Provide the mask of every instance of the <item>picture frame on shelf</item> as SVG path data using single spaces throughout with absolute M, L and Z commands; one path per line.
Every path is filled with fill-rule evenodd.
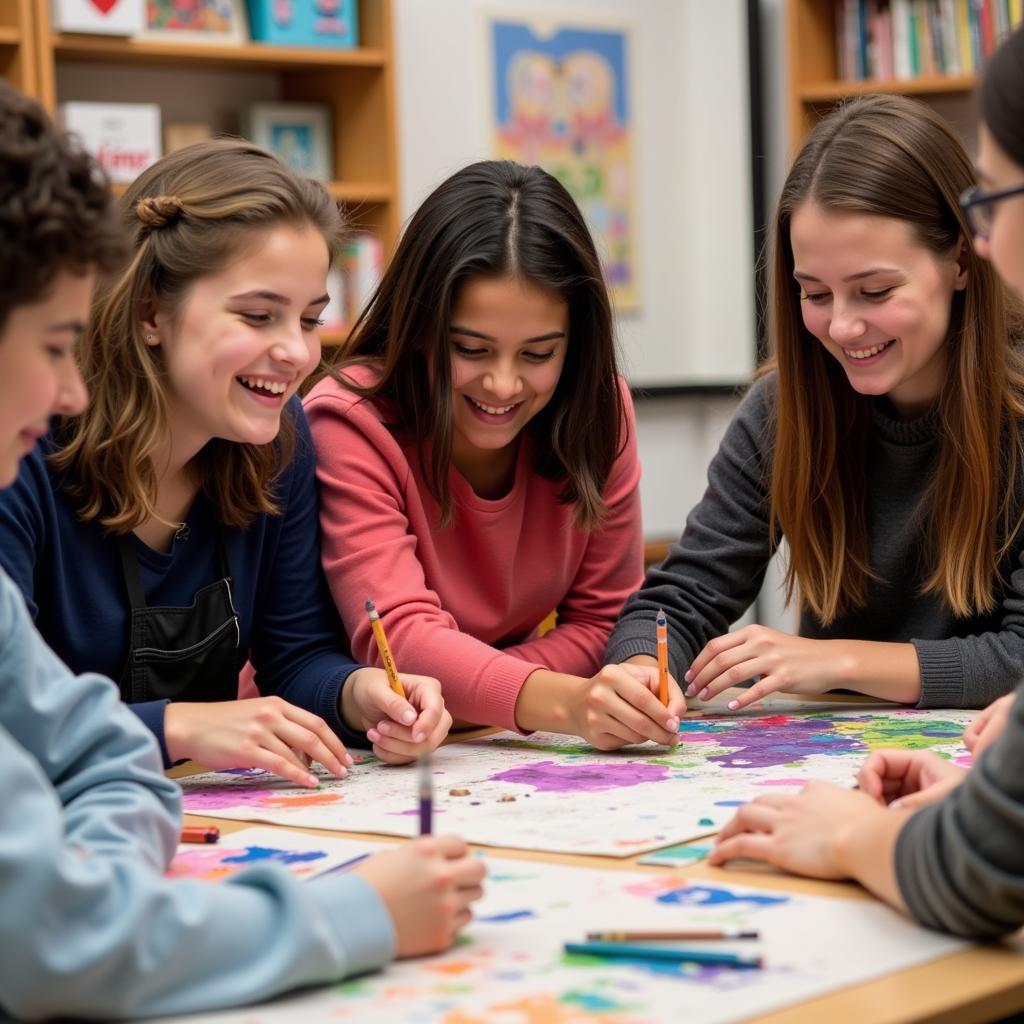
M 257 144 L 273 152 L 297 174 L 327 181 L 333 176 L 331 116 L 330 108 L 324 104 L 274 103 L 258 103 L 250 106 L 244 111 L 242 120 L 243 134 Z
M 245 0 L 145 0 L 145 28 L 137 37 L 149 41 L 224 44 L 243 44 L 249 40 Z
M 76 32 L 126 36 L 134 36 L 145 28 L 145 0 L 52 0 L 51 12 L 54 31 L 62 32 Z

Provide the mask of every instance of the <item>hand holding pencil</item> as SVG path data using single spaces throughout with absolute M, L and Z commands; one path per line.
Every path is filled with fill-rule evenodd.
M 399 673 L 380 619 L 372 602 L 368 601 L 367 608 L 384 668 L 363 668 L 353 672 L 342 688 L 341 709 L 343 720 L 352 728 L 366 731 L 376 756 L 387 763 L 399 764 L 414 761 L 422 748 L 435 749 L 448 733 L 452 720 L 442 698 L 440 683 L 431 677 Z

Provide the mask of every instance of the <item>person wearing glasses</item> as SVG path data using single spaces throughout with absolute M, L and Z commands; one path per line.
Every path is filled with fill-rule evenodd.
M 609 640 L 608 661 L 653 664 L 656 611 L 668 615 L 670 668 L 697 706 L 729 687 L 759 678 L 728 705 L 734 711 L 778 690 L 806 694 L 842 688 L 917 707 L 983 707 L 1008 691 L 1024 670 L 1024 532 L 1020 523 L 1024 500 L 1024 361 L 1013 344 L 1013 305 L 993 269 L 975 250 L 958 199 L 975 178 L 970 159 L 948 125 L 929 108 L 908 98 L 878 95 L 847 102 L 816 126 L 797 157 L 782 189 L 770 242 L 770 356 L 746 396 L 709 468 L 709 487 L 664 563 L 648 571 L 641 589 L 630 597 Z M 769 559 L 784 540 L 788 546 L 786 594 L 798 601 L 800 621 L 797 635 L 756 624 L 728 632 L 759 592 Z
M 970 771 L 943 764 L 929 751 L 876 751 L 859 773 L 859 792 L 814 782 L 798 795 L 763 798 L 744 806 L 719 836 L 710 862 L 720 864 L 737 857 L 764 860 L 795 873 L 826 878 L 853 878 L 925 926 L 977 939 L 1012 933 L 1024 923 L 1024 720 L 1024 703 L 1018 691 L 990 708 L 970 732 L 976 765 Z M 981 122 L 977 185 L 962 194 L 962 208 L 973 237 L 974 250 L 989 261 L 1017 295 L 1024 296 L 1024 29 L 1018 29 L 993 56 L 985 71 L 980 93 Z M 1020 680 L 1020 669 L 1008 673 L 1008 684 Z

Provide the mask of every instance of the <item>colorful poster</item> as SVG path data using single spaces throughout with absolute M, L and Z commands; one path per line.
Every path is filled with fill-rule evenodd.
M 492 146 L 495 157 L 541 166 L 558 178 L 578 202 L 594 234 L 614 304 L 620 312 L 639 308 L 639 282 L 628 43 L 628 33 L 622 29 L 551 26 L 549 22 L 496 19 L 490 25 L 492 62 Z
M 961 736 L 975 712 L 890 709 L 882 710 L 819 710 L 690 715 L 680 725 L 680 743 L 673 749 L 646 744 L 611 753 L 598 753 L 578 738 L 543 734 L 522 737 L 507 733 L 441 747 L 433 756 L 435 830 L 458 833 L 471 842 L 485 845 L 597 855 L 625 856 L 673 845 L 718 831 L 739 804 L 766 792 L 799 790 L 810 778 L 850 786 L 868 751 L 882 747 L 930 748 L 962 764 L 969 761 Z M 299 789 L 255 769 L 208 773 L 183 779 L 186 810 L 196 814 L 305 827 L 409 836 L 418 828 L 416 767 L 385 767 L 368 758 L 341 781 L 324 776 L 318 790 Z
M 742 1020 L 960 951 L 966 943 L 922 929 L 876 901 L 814 897 L 688 878 L 679 872 L 601 871 L 487 857 L 489 870 L 483 900 L 475 906 L 475 918 L 453 949 L 441 956 L 392 964 L 382 972 L 289 997 L 267 1005 L 187 1018 L 190 1024 L 499 1024 L 663 1024 L 668 1021 L 713 1024 Z M 583 941 L 591 930 L 703 928 L 756 929 L 758 941 L 714 942 L 713 950 L 763 957 L 761 970 L 635 962 L 617 963 L 563 952 L 563 943 Z
M 303 880 L 319 876 L 361 859 L 374 849 L 373 845 L 348 839 L 328 838 L 280 829 L 262 828 L 248 828 L 224 835 L 217 844 L 181 844 L 166 873 L 169 878 L 200 878 L 209 881 L 220 881 L 256 864 L 278 863 Z

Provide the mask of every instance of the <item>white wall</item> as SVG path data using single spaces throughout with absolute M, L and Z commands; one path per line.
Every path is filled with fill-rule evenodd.
M 584 25 L 606 23 L 630 26 L 630 53 L 641 291 L 641 311 L 618 317 L 618 330 L 630 379 L 643 384 L 738 381 L 749 377 L 753 354 L 750 208 L 745 5 L 741 0 L 498 0 L 395 0 L 397 92 L 402 208 L 405 217 L 443 178 L 466 163 L 490 156 L 489 113 L 491 102 L 486 14 L 537 15 Z

